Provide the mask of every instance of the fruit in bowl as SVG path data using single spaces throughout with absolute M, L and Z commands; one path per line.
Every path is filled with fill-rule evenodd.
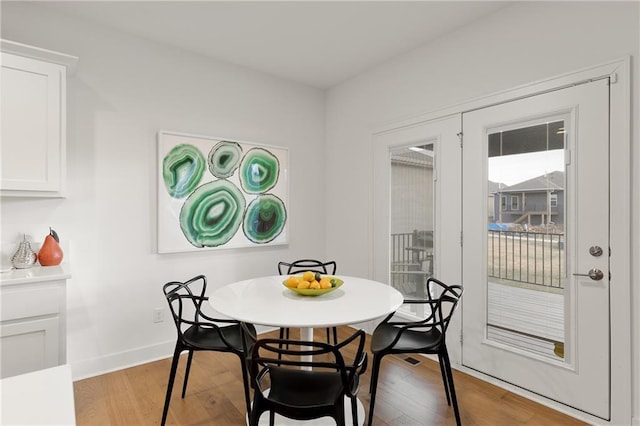
M 323 276 L 319 273 L 310 271 L 306 271 L 301 275 L 291 275 L 282 283 L 289 289 L 303 295 L 318 295 L 327 293 L 339 287 L 344 282 L 337 278 L 329 276 Z

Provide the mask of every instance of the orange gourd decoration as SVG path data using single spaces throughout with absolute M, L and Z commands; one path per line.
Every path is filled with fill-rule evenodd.
M 63 256 L 63 252 L 59 244 L 59 238 L 57 234 L 54 230 L 50 228 L 50 233 L 46 236 L 41 248 L 38 254 L 38 260 L 42 266 L 53 266 L 58 265 L 62 262 Z

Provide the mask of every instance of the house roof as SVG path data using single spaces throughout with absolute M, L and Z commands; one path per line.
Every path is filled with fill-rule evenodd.
M 507 187 L 503 187 L 499 192 L 520 192 L 525 191 L 529 192 L 533 191 L 564 190 L 564 183 L 565 175 L 563 171 L 554 171 Z
M 490 180 L 488 182 L 488 190 L 490 194 L 493 193 L 497 192 L 502 188 L 506 188 L 507 186 L 506 184 L 499 182 L 494 182 Z

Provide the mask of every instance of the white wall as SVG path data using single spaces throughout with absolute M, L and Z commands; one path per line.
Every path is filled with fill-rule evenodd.
M 341 209 L 327 211 L 327 244 L 348 233 L 353 236 L 347 244 L 329 246 L 332 254 L 340 264 L 347 264 L 352 274 L 371 275 L 373 270 L 371 248 L 373 196 L 371 182 L 375 172 L 372 168 L 372 133 L 392 123 L 429 113 L 487 95 L 631 55 L 632 77 L 633 228 L 633 277 L 632 284 L 633 312 L 632 327 L 634 351 L 633 387 L 634 425 L 640 425 L 640 277 L 637 260 L 640 252 L 639 192 L 640 148 L 638 132 L 638 106 L 639 10 L 637 2 L 522 2 L 501 10 L 423 47 L 396 58 L 330 90 L 327 95 L 326 155 L 333 163 L 333 168 L 340 172 L 327 176 L 327 193 L 341 203 Z
M 324 205 L 324 182 L 321 173 L 310 173 L 306 165 L 324 163 L 324 92 L 184 52 L 50 12 L 30 3 L 2 3 L 2 38 L 78 56 L 77 73 L 68 80 L 68 198 L 54 200 L 2 199 L 1 231 L 3 260 L 15 250 L 23 231 L 37 248 L 51 226 L 58 231 L 65 249 L 65 260 L 72 275 L 68 288 L 68 359 L 77 378 L 170 355 L 175 341 L 175 329 L 167 314 L 164 323 L 152 324 L 152 309 L 166 306 L 161 287 L 166 281 L 187 279 L 200 273 L 207 275 L 211 290 L 238 279 L 277 273 L 276 262 L 297 257 L 324 257 L 324 211 L 319 206 Z M 156 132 L 170 130 L 289 147 L 291 177 L 289 198 L 290 242 L 287 246 L 222 250 L 164 255 L 155 254 L 156 204 Z

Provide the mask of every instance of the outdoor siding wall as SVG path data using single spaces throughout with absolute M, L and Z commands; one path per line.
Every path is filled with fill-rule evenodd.
M 433 202 L 434 198 L 432 180 L 433 182 L 433 170 L 426 170 L 422 167 L 407 165 L 394 165 L 392 179 L 393 185 L 391 189 L 392 194 L 391 213 L 392 220 L 391 229 L 391 234 L 408 233 L 424 230 L 433 231 L 433 213 L 434 209 Z M 420 197 L 415 193 L 419 191 Z

